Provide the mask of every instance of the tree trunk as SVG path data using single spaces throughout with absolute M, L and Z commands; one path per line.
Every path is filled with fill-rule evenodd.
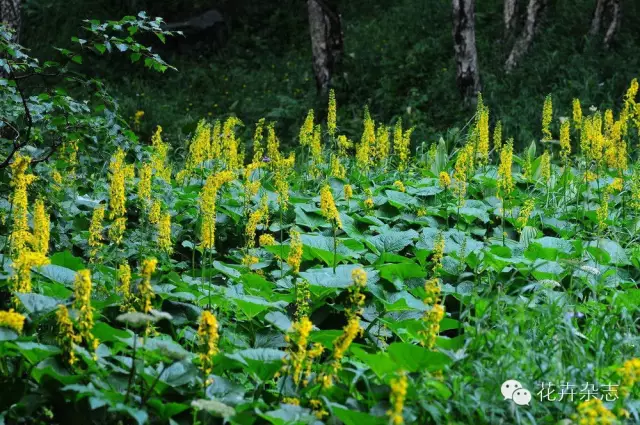
M 323 95 L 328 92 L 335 66 L 342 56 L 343 48 L 343 40 L 341 26 L 341 18 L 337 11 L 336 5 L 327 0 L 307 0 L 312 50 L 313 60 L 313 68 L 317 86 L 319 93 Z
M 541 15 L 547 4 L 548 0 L 529 0 L 526 16 L 523 28 L 510 53 L 505 64 L 506 73 L 510 73 L 514 69 L 521 58 L 528 50 L 533 40 L 535 33 L 538 28 Z
M 589 35 L 593 36 L 597 35 L 600 31 L 602 24 L 603 17 L 607 0 L 597 0 L 596 7 L 592 18 L 591 25 L 589 32 Z
M 605 35 L 604 41 L 605 47 L 609 47 L 612 40 L 619 26 L 621 18 L 621 0 L 609 0 L 609 7 L 611 15 L 610 22 L 609 26 Z
M 481 89 L 475 35 L 475 0 L 452 0 L 453 10 L 453 33 L 455 57 L 457 68 L 457 85 L 465 101 L 473 103 L 477 100 L 477 94 Z
M 503 8 L 504 16 L 504 33 L 505 39 L 510 39 L 514 33 L 517 22 L 518 10 L 518 0 L 504 0 L 504 10 Z
M 14 41 L 19 43 L 19 39 L 21 24 L 21 0 L 0 0 L 0 22 L 5 23 L 8 27 L 14 31 Z

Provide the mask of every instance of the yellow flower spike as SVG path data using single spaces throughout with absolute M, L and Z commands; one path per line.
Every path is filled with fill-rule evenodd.
M 81 343 L 81 337 L 75 333 L 73 322 L 71 321 L 67 307 L 63 305 L 58 305 L 58 308 L 56 312 L 56 319 L 58 331 L 56 339 L 63 353 L 65 360 L 69 365 L 73 366 L 77 360 L 75 354 L 75 344 Z
M 410 139 L 413 132 L 415 128 L 410 128 L 403 133 L 401 143 L 397 147 L 394 143 L 394 150 L 398 156 L 399 160 L 398 165 L 398 170 L 401 171 L 405 170 L 408 166 L 410 157 L 410 146 L 411 144 Z
M 445 249 L 445 240 L 444 236 L 442 232 L 439 232 L 434 242 L 434 247 L 432 259 L 433 267 L 433 272 L 437 275 L 439 270 L 442 266 L 442 261 L 444 257 Z
M 551 174 L 551 165 L 550 156 L 548 151 L 546 151 L 542 154 L 540 164 L 540 174 L 542 178 L 545 183 L 549 183 L 550 178 Z
M 256 210 L 250 214 L 245 228 L 245 232 L 246 242 L 245 246 L 247 249 L 251 249 L 255 247 L 255 239 L 257 226 L 262 223 L 267 223 L 268 221 L 269 210 L 268 209 L 267 198 L 265 197 L 262 201 L 261 206 Z
M 310 145 L 310 152 L 311 156 L 312 164 L 310 171 L 311 176 L 315 178 L 319 177 L 320 173 L 320 168 L 323 163 L 323 151 L 321 141 L 321 129 L 320 125 L 316 125 L 313 132 Z
M 406 192 L 406 189 L 402 181 L 398 180 L 394 182 L 393 185 L 398 191 L 402 192 Z
M 513 139 L 509 139 L 506 144 L 502 148 L 500 154 L 500 163 L 498 169 L 497 194 L 498 198 L 505 199 L 510 195 L 514 188 L 512 173 L 513 151 Z
M 40 198 L 35 202 L 34 213 L 33 249 L 41 254 L 46 255 L 49 249 L 50 235 L 50 220 L 49 216 L 46 212 L 43 200 Z
M 11 199 L 12 207 L 12 227 L 10 237 L 10 244 L 12 253 L 16 256 L 21 254 L 27 248 L 27 243 L 31 241 L 33 235 L 29 232 L 28 215 L 28 199 L 27 190 L 29 185 L 35 181 L 36 177 L 31 174 L 26 174 L 27 169 L 31 162 L 31 158 L 18 153 L 14 156 L 14 160 L 10 166 L 12 173 L 11 185 L 14 189 Z
M 421 344 L 430 349 L 434 349 L 440 329 L 440 321 L 444 318 L 445 314 L 444 306 L 441 304 L 434 304 L 429 311 L 425 312 L 423 316 L 424 330 L 419 331 L 419 334 L 422 338 Z
M 380 162 L 384 162 L 388 159 L 391 147 L 390 144 L 389 132 L 390 128 L 381 124 L 377 128 L 375 138 L 375 143 L 374 156 L 376 160 Z
M 302 147 L 310 145 L 314 130 L 314 110 L 310 109 L 302 126 L 300 130 L 299 137 L 300 143 Z
M 210 175 L 207 179 L 200 193 L 200 198 L 199 203 L 202 216 L 201 230 L 200 235 L 201 247 L 208 249 L 214 248 L 215 242 L 216 201 L 218 192 L 225 183 L 232 182 L 235 176 L 231 171 L 223 171 L 218 173 Z
M 150 224 L 158 224 L 160 220 L 161 214 L 161 202 L 157 200 L 154 200 L 151 205 L 150 209 L 149 210 L 148 219 Z
M 545 98 L 542 115 L 542 130 L 543 136 L 542 140 L 547 141 L 551 140 L 553 136 L 552 135 L 550 129 L 550 125 L 552 121 L 553 117 L 553 108 L 551 95 L 547 95 Z
M 572 115 L 574 128 L 577 130 L 581 130 L 582 129 L 582 125 L 583 117 L 581 105 L 579 99 L 575 98 L 573 100 L 573 104 Z
M 609 190 L 605 190 L 603 194 L 602 193 L 602 198 L 601 203 L 596 210 L 596 216 L 598 221 L 598 225 L 601 231 L 602 230 L 606 229 L 607 225 L 606 221 L 607 221 L 609 214 L 609 201 L 610 195 Z
M 119 309 L 124 312 L 134 311 L 133 303 L 135 298 L 131 291 L 131 282 L 132 276 L 131 269 L 128 263 L 124 263 L 119 266 L 118 271 L 118 279 L 120 284 L 117 289 L 123 296 L 123 301 Z
M 571 152 L 570 133 L 570 124 L 568 120 L 562 122 L 560 129 L 560 156 L 564 164 L 568 163 Z
M 15 312 L 12 308 L 8 311 L 0 311 L 0 326 L 14 331 L 18 334 L 21 334 L 24 326 L 25 318 L 22 314 Z
M 259 238 L 259 245 L 262 247 L 271 246 L 276 245 L 277 242 L 273 236 L 269 234 L 261 234 Z
M 141 269 L 142 279 L 139 285 L 138 289 L 142 313 L 149 313 L 152 309 L 152 301 L 155 296 L 155 294 L 151 285 L 151 277 L 156 269 L 158 261 L 154 258 L 148 258 L 143 261 Z
M 213 357 L 219 352 L 218 345 L 219 339 L 218 322 L 215 316 L 210 311 L 204 310 L 201 315 L 199 326 L 197 333 L 200 346 L 199 352 L 200 364 L 200 368 L 207 379 L 213 368 Z
M 111 159 L 110 167 L 110 199 L 109 201 L 110 217 L 112 219 L 126 215 L 126 207 L 125 182 L 126 174 L 125 153 L 120 147 Z
M 270 123 L 268 126 L 267 149 L 267 156 L 271 160 L 270 165 L 273 166 L 281 160 L 281 156 L 279 150 L 279 141 L 276 135 L 275 130 L 274 123 Z M 262 161 L 262 158 L 259 159 Z
M 102 204 L 93 210 L 89 229 L 89 233 L 88 244 L 90 248 L 90 258 L 93 260 L 102 244 L 103 238 L 102 231 L 103 233 L 103 222 L 105 214 L 105 208 Z
M 425 297 L 423 301 L 426 305 L 430 306 L 434 306 L 436 304 L 440 302 L 441 289 L 438 278 L 433 278 L 425 281 L 424 287 L 425 293 Z
M 356 165 L 363 170 L 368 170 L 371 164 L 371 151 L 375 146 L 375 124 L 370 115 L 368 107 L 365 107 L 364 114 L 364 127 L 360 142 L 356 147 Z
M 166 182 L 170 182 L 171 178 L 171 166 L 167 162 L 167 158 L 169 149 L 169 145 L 163 142 L 161 135 L 162 131 L 162 126 L 158 126 L 152 138 L 152 145 L 153 151 L 151 157 L 151 166 L 154 174 L 160 179 Z
M 345 185 L 344 188 L 344 197 L 347 202 L 353 197 L 353 189 L 351 185 Z
M 234 171 L 240 167 L 242 163 L 240 153 L 238 152 L 239 142 L 235 134 L 235 127 L 243 124 L 238 118 L 232 116 L 227 119 L 223 125 L 222 136 L 223 158 L 228 170 Z
M 459 151 L 454 168 L 453 176 L 455 180 L 455 184 L 453 188 L 459 205 L 463 206 L 466 193 L 468 174 L 473 169 L 473 160 L 474 148 L 472 144 L 468 143 Z
M 296 229 L 292 229 L 290 233 L 290 249 L 289 254 L 287 260 L 287 264 L 291 267 L 294 274 L 299 273 L 300 269 L 301 259 L 302 261 L 303 247 L 302 242 L 300 234 Z
M 322 187 L 320 194 L 320 204 L 321 214 L 334 226 L 338 228 L 342 228 L 342 224 L 339 213 L 336 207 L 332 193 L 331 188 L 327 185 Z
M 599 398 L 595 397 L 580 403 L 577 407 L 577 411 L 573 418 L 578 425 L 614 425 L 618 423 L 616 416 L 605 406 Z
M 517 227 L 520 232 L 527 224 L 532 212 L 533 212 L 535 205 L 535 201 L 532 199 L 527 199 L 520 210 L 518 217 L 516 220 Z
M 406 373 L 400 372 L 398 377 L 391 380 L 391 392 L 390 396 L 391 408 L 387 413 L 390 419 L 390 423 L 393 425 L 400 425 L 404 424 L 403 413 L 408 387 L 408 382 Z
M 353 341 L 362 334 L 363 330 L 360 326 L 358 315 L 353 315 L 345 326 L 344 326 L 342 334 L 334 340 L 333 345 L 334 349 L 332 358 L 333 359 L 329 367 L 329 372 L 321 378 L 324 389 L 333 385 L 333 381 L 337 376 L 342 367 L 342 359 Z
M 92 332 L 94 324 L 93 313 L 93 308 L 91 304 L 92 285 L 90 271 L 85 269 L 77 272 L 75 277 L 74 290 L 75 299 L 74 303 L 74 307 L 78 312 L 77 326 L 81 340 L 84 341 L 89 350 L 95 351 L 99 345 L 99 341 L 93 336 Z
M 329 93 L 328 113 L 327 118 L 327 126 L 329 135 L 333 138 L 335 135 L 337 123 L 337 108 L 336 104 L 335 93 L 332 88 Z
M 439 183 L 440 187 L 444 189 L 448 189 L 450 187 L 451 183 L 451 178 L 447 172 L 443 171 L 442 170 L 439 174 Z
M 497 151 L 500 151 L 502 144 L 502 122 L 498 121 L 494 129 L 493 138 L 494 149 Z
M 625 361 L 622 367 L 618 369 L 618 373 L 621 377 L 620 391 L 623 396 L 627 396 L 636 384 L 640 382 L 640 358 L 635 358 Z
M 477 125 L 478 138 L 477 155 L 477 162 L 480 166 L 488 164 L 489 148 L 490 150 L 489 141 L 489 112 L 487 107 L 484 107 L 480 113 Z
M 264 156 L 264 146 L 261 144 L 264 138 L 264 134 L 265 118 L 261 118 L 256 124 L 256 128 L 254 133 L 253 142 L 253 151 L 254 153 L 253 158 L 253 162 L 257 163 L 261 162 Z
M 171 238 L 171 215 L 167 212 L 161 216 L 158 225 L 158 236 L 157 240 L 158 244 L 158 248 L 165 253 L 170 254 L 173 252 L 173 246 Z
M 151 199 L 152 179 L 152 173 L 153 171 L 152 164 L 148 163 L 144 163 L 139 170 L 139 180 L 137 190 L 139 199 L 140 199 L 142 203 L 145 208 Z
M 13 291 L 19 293 L 29 293 L 32 291 L 31 278 L 31 268 L 37 266 L 41 266 L 49 264 L 49 259 L 42 253 L 23 250 L 13 261 L 12 267 L 15 273 L 11 278 L 12 288 Z

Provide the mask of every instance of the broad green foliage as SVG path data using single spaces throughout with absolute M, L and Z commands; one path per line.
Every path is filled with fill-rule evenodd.
M 0 423 L 171 423 L 291 424 L 514 423 L 595 423 L 637 422 L 640 416 L 639 313 L 640 252 L 635 243 L 640 204 L 640 179 L 634 151 L 640 119 L 635 80 L 618 114 L 590 112 L 569 132 L 576 154 L 560 159 L 550 95 L 541 139 L 524 153 L 514 152 L 510 141 L 498 148 L 489 144 L 489 106 L 480 104 L 464 145 L 450 146 L 443 139 L 422 155 L 406 157 L 410 130 L 395 122 L 389 137 L 381 136 L 387 127 L 365 114 L 364 137 L 353 144 L 341 136 L 340 124 L 309 123 L 311 138 L 295 150 L 281 150 L 274 123 L 257 132 L 252 143 L 239 137 L 239 127 L 254 127 L 237 119 L 202 121 L 188 140 L 168 145 L 159 127 L 151 140 L 137 143 L 134 136 L 91 144 L 92 128 L 82 128 L 85 143 L 52 153 L 50 161 L 30 162 L 32 138 L 13 155 L 2 188 L 3 272 L 0 282 Z M 540 383 L 618 385 L 616 399 L 541 401 L 537 394 Z M 529 407 L 502 398 L 500 387 L 506 379 L 517 379 L 533 393 Z M 39 201 L 45 204 L 44 218 L 34 212 Z M 355 155 L 375 145 L 376 155 Z M 512 180 L 508 190 L 497 191 L 507 177 Z M 29 105 L 37 109 L 40 100 L 29 98 Z M 48 216 L 50 233 L 41 231 Z M 288 141 L 298 143 L 298 131 Z

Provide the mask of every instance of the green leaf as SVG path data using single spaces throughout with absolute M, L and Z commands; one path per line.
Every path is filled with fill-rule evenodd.
M 417 372 L 423 370 L 433 371 L 440 370 L 451 362 L 451 359 L 444 354 L 437 351 L 432 351 L 426 348 L 411 344 L 402 342 L 391 343 L 388 349 L 388 353 L 397 366 L 397 370 L 403 370 L 411 372 Z
M 418 238 L 419 234 L 413 230 L 401 231 L 389 229 L 378 235 L 372 237 L 365 241 L 366 244 L 372 246 L 378 255 L 384 252 L 390 252 L 395 253 L 400 251 L 406 247 L 413 244 L 413 239 Z
M 37 363 L 49 357 L 57 355 L 61 352 L 60 348 L 55 346 L 42 344 L 33 342 L 16 342 L 15 344 L 18 348 L 23 356 L 33 364 Z
M 600 240 L 590 241 L 587 245 L 587 251 L 591 252 L 593 248 L 599 248 L 605 251 L 610 257 L 610 261 L 606 263 L 609 263 L 614 265 L 623 266 L 631 264 L 627 255 L 625 251 L 619 243 L 609 239 L 598 239 Z
M 66 285 L 73 285 L 75 278 L 76 273 L 72 270 L 65 267 L 52 264 L 46 265 L 34 268 L 35 272 L 54 281 Z
M 82 56 L 78 55 L 75 55 L 70 59 L 74 62 L 80 64 L 84 63 L 83 62 Z
M 13 330 L 8 328 L 2 327 L 0 327 L 0 342 L 5 341 L 12 341 L 17 339 L 18 338 L 18 334 Z
M 339 407 L 332 407 L 332 413 L 346 425 L 384 425 L 388 423 L 387 417 L 375 416 L 362 412 L 344 409 Z
M 24 307 L 30 314 L 39 315 L 45 314 L 50 312 L 57 308 L 58 304 L 64 303 L 60 299 L 33 293 L 18 293 L 16 295 Z
M 82 259 L 78 257 L 73 256 L 69 251 L 54 253 L 50 258 L 51 264 L 64 267 L 76 271 L 86 268 Z
M 397 289 L 401 289 L 405 286 L 404 284 L 407 279 L 416 278 L 422 278 L 426 276 L 426 272 L 418 264 L 412 263 L 399 263 L 397 264 L 385 264 L 379 268 L 380 276 L 390 282 L 394 283 Z

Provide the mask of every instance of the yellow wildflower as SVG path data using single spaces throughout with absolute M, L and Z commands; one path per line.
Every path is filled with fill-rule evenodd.
M 500 154 L 500 163 L 498 169 L 497 196 L 502 199 L 506 199 L 514 189 L 514 186 L 512 174 L 513 148 L 513 139 L 509 139 L 506 144 L 502 148 Z
M 134 124 L 136 128 L 139 128 L 141 121 L 145 114 L 145 112 L 141 110 L 139 110 L 135 112 L 134 117 Z
M 332 153 L 330 161 L 330 175 L 336 177 L 341 178 L 345 178 L 346 174 L 346 169 L 344 165 L 340 162 L 340 157 Z
M 109 167 L 111 172 L 110 177 L 110 202 L 109 200 L 110 218 L 113 219 L 119 217 L 125 216 L 126 212 L 126 208 L 125 204 L 126 200 L 125 189 L 125 153 L 120 147 L 113 156 Z
M 634 358 L 629 360 L 625 361 L 622 367 L 618 369 L 618 373 L 622 379 L 620 386 L 620 391 L 623 396 L 628 395 L 635 385 L 640 382 L 640 358 Z
M 469 172 L 473 169 L 473 150 L 474 148 L 472 144 L 468 143 L 459 151 L 454 168 L 453 176 L 455 180 L 454 191 L 461 207 L 464 203 L 464 198 L 466 194 L 467 176 Z
M 406 189 L 402 181 L 398 180 L 394 182 L 393 185 L 398 191 L 402 192 L 406 192 Z
M 572 110 L 573 124 L 575 129 L 580 130 L 582 129 L 582 110 L 581 105 L 579 99 L 575 98 L 573 100 L 573 112 Z
M 235 134 L 234 128 L 238 125 L 242 125 L 242 122 L 236 117 L 231 116 L 225 121 L 222 132 L 223 158 L 228 170 L 234 171 L 241 166 L 242 162 L 238 150 L 239 142 Z
M 202 217 L 201 232 L 200 238 L 202 247 L 206 249 L 214 248 L 215 238 L 216 202 L 218 192 L 221 187 L 234 179 L 234 174 L 230 171 L 223 171 L 218 173 L 210 175 L 207 179 L 201 191 L 199 200 Z
M 577 407 L 577 413 L 572 417 L 577 425 L 614 425 L 618 422 L 616 416 L 603 404 L 601 399 L 595 397 L 582 402 Z
M 288 265 L 292 268 L 293 273 L 297 274 L 299 272 L 302 259 L 303 250 L 303 246 L 300 234 L 296 229 L 292 229 L 290 233 L 290 249 L 289 254 L 287 260 Z
M 365 300 L 365 296 L 361 291 L 366 287 L 367 279 L 367 275 L 364 269 L 358 268 L 353 270 L 351 275 L 353 283 L 349 288 L 349 304 L 345 309 L 348 320 L 355 316 L 359 316 L 362 314 L 362 310 Z
M 614 178 L 612 182 L 609 186 L 609 189 L 612 191 L 621 191 L 623 190 L 624 180 L 621 178 Z
M 14 331 L 18 334 L 21 334 L 24 326 L 25 318 L 22 314 L 15 312 L 12 308 L 8 311 L 0 311 L 0 327 L 8 328 Z
M 400 425 L 404 424 L 403 413 L 404 405 L 406 398 L 408 386 L 407 378 L 405 373 L 401 372 L 399 377 L 391 380 L 391 394 L 390 396 L 392 408 L 387 413 L 390 419 L 390 423 L 393 425 Z
M 535 201 L 532 199 L 527 199 L 520 210 L 516 223 L 520 232 L 527 224 L 532 212 L 533 212 L 535 205 Z
M 448 173 L 442 170 L 439 174 L 439 183 L 440 187 L 444 189 L 448 189 L 450 187 L 451 183 L 451 179 Z
M 288 404 L 298 406 L 300 405 L 300 400 L 294 397 L 283 397 L 282 402 L 284 404 Z
M 291 369 L 291 377 L 294 383 L 298 384 L 302 378 L 302 374 L 305 369 L 305 362 L 307 359 L 307 351 L 308 339 L 313 326 L 312 323 L 307 316 L 303 316 L 297 321 L 293 323 L 292 328 L 287 336 L 287 340 L 289 341 L 289 358 L 288 362 Z
M 321 129 L 320 125 L 316 125 L 311 139 L 310 147 L 311 163 L 310 172 L 311 176 L 315 178 L 320 175 L 320 167 L 323 163 L 322 147 L 321 140 Z
M 277 243 L 275 239 L 272 235 L 268 234 L 261 234 L 259 238 L 259 245 L 262 247 L 271 246 L 276 244 Z
M 254 153 L 253 158 L 253 162 L 257 163 L 261 162 L 264 156 L 264 148 L 262 144 L 264 137 L 264 131 L 265 119 L 261 118 L 256 124 L 256 128 L 254 133 L 253 142 L 253 151 Z
M 433 267 L 433 272 L 437 275 L 439 270 L 442 266 L 442 261 L 444 257 L 445 249 L 445 240 L 444 236 L 442 232 L 439 232 L 434 242 L 434 246 L 432 259 Z
M 440 302 L 441 289 L 438 278 L 433 278 L 425 281 L 424 287 L 425 293 L 425 297 L 423 301 L 426 305 L 430 306 L 434 306 Z
M 551 140 L 553 136 L 552 135 L 550 129 L 550 125 L 552 121 L 553 117 L 553 111 L 552 100 L 551 95 L 547 95 L 545 99 L 543 108 L 542 117 L 542 130 L 543 136 L 542 140 L 547 141 Z
M 477 126 L 478 139 L 477 152 L 477 163 L 480 165 L 486 165 L 488 162 L 489 148 L 489 111 L 487 107 L 485 107 L 480 111 Z
M 118 287 L 118 291 L 122 293 L 123 297 L 123 301 L 119 309 L 124 312 L 132 311 L 134 310 L 133 305 L 134 297 L 131 291 L 131 280 L 132 278 L 131 269 L 128 263 L 124 263 L 119 266 L 118 271 L 118 279 L 120 283 Z
M 302 126 L 300 130 L 299 137 L 300 143 L 302 147 L 310 145 L 314 130 L 314 113 L 313 109 L 310 109 Z
M 498 121 L 494 129 L 493 138 L 494 149 L 497 151 L 501 149 L 502 143 L 502 125 L 501 121 Z
M 158 224 L 160 220 L 161 214 L 161 202 L 157 200 L 154 200 L 151 205 L 148 216 L 149 223 L 154 224 Z
M 344 188 L 344 197 L 347 202 L 353 197 L 353 189 L 351 185 L 345 185 Z
M 336 114 L 337 116 L 337 109 L 336 104 L 335 93 L 332 88 L 329 93 L 328 115 L 327 118 L 327 126 L 329 135 L 333 138 L 335 134 L 337 123 Z
M 322 383 L 324 388 L 332 387 L 334 379 L 342 367 L 342 360 L 346 352 L 355 338 L 357 338 L 363 331 L 360 325 L 358 315 L 353 315 L 345 326 L 341 335 L 333 342 L 334 350 L 328 374 L 322 377 Z
M 37 266 L 42 266 L 50 263 L 49 259 L 43 254 L 39 252 L 33 252 L 25 250 L 20 252 L 13 262 L 12 267 L 14 270 L 15 275 L 11 278 L 12 284 L 12 288 L 14 292 L 23 293 L 30 293 L 32 289 L 31 282 L 31 268 Z
M 50 220 L 49 216 L 46 212 L 43 200 L 40 198 L 35 202 L 34 213 L 33 247 L 36 252 L 46 255 L 49 249 L 50 233 Z
M 257 226 L 262 223 L 266 223 L 268 220 L 269 209 L 268 211 L 267 197 L 263 198 L 261 206 L 255 211 L 250 214 L 245 228 L 245 232 L 246 242 L 245 246 L 248 250 L 255 247 L 255 239 Z
M 364 116 L 364 128 L 360 143 L 356 147 L 356 163 L 359 168 L 366 171 L 369 167 L 371 163 L 371 150 L 375 145 L 375 124 L 370 115 L 368 107 L 365 107 Z
M 170 182 L 171 178 L 171 166 L 167 162 L 167 157 L 169 149 L 168 144 L 164 143 L 161 136 L 162 130 L 162 126 L 157 126 L 156 131 L 152 137 L 152 143 L 153 151 L 151 157 L 151 166 L 154 174 L 159 178 L 166 182 Z
M 94 325 L 93 314 L 93 308 L 91 305 L 91 299 L 92 285 L 90 271 L 85 269 L 77 272 L 75 277 L 74 292 L 75 298 L 74 307 L 78 312 L 78 316 L 77 323 L 80 339 L 85 342 L 88 349 L 95 351 L 99 345 L 99 341 L 93 336 L 92 331 Z
M 11 199 L 12 205 L 12 218 L 13 224 L 10 237 L 12 253 L 18 255 L 24 251 L 28 242 L 32 239 L 28 224 L 28 203 L 27 188 L 36 178 L 34 175 L 25 173 L 31 161 L 31 158 L 18 153 L 14 156 L 14 160 L 10 165 L 12 173 L 11 185 L 14 189 L 13 195 Z
M 289 185 L 288 176 L 292 173 L 295 160 L 295 156 L 293 152 L 291 152 L 288 158 L 281 158 L 275 165 L 275 175 L 274 177 L 276 189 L 278 196 L 278 201 L 280 208 L 284 211 L 286 211 L 288 207 L 289 195 Z
M 167 254 L 171 254 L 173 250 L 172 246 L 171 233 L 171 216 L 169 212 L 162 214 L 161 218 L 158 224 L 158 236 L 157 240 L 159 249 Z
M 151 163 L 144 163 L 139 170 L 138 195 L 139 198 L 145 206 L 151 199 L 152 171 L 153 171 Z
M 194 134 L 190 142 L 186 160 L 184 172 L 179 174 L 179 177 L 182 178 L 191 175 L 196 168 L 205 161 L 212 158 L 211 149 L 211 126 L 203 119 L 198 122 L 198 123 Z
M 547 183 L 549 182 L 551 174 L 551 169 L 550 156 L 547 150 L 542 154 L 540 164 L 540 174 L 543 180 Z
M 279 141 L 276 135 L 275 130 L 274 124 L 270 123 L 268 126 L 267 151 L 267 156 L 272 161 L 269 163 L 272 167 L 276 165 L 280 159 L 279 145 Z
M 389 155 L 390 149 L 389 128 L 381 124 L 377 128 L 375 138 L 375 146 L 373 150 L 373 156 L 377 161 L 384 162 L 386 161 Z
M 207 310 L 204 310 L 201 315 L 198 331 L 197 333 L 200 344 L 199 356 L 200 360 L 200 367 L 204 375 L 208 377 L 213 368 L 213 358 L 218 352 L 219 333 L 218 332 L 218 323 L 216 318 L 212 313 Z
M 89 233 L 88 244 L 91 247 L 90 254 L 91 259 L 95 258 L 96 255 L 99 249 L 102 245 L 103 235 L 102 237 L 103 226 L 103 222 L 105 214 L 105 208 L 102 204 L 93 210 L 89 229 Z
M 112 224 L 109 230 L 109 238 L 116 244 L 120 244 L 123 238 L 124 233 L 126 229 L 126 217 L 118 217 Z
M 142 313 L 149 313 L 152 309 L 152 300 L 155 296 L 151 283 L 151 275 L 155 272 L 158 260 L 154 258 L 148 258 L 143 261 L 141 269 L 142 279 L 139 285 L 139 294 Z
M 56 312 L 56 320 L 58 329 L 58 333 L 56 339 L 63 353 L 64 358 L 69 365 L 73 366 L 76 361 L 75 350 L 75 344 L 80 343 L 81 339 L 80 336 L 76 335 L 73 324 L 69 316 L 68 308 L 60 303 Z
M 570 125 L 568 120 L 566 120 L 561 124 L 560 131 L 560 156 L 563 162 L 563 163 L 567 164 L 569 160 L 569 157 L 571 153 L 570 134 Z
M 320 194 L 320 206 L 322 215 L 334 226 L 338 228 L 342 228 L 342 224 L 339 213 L 336 207 L 332 193 L 331 188 L 327 185 L 322 187 Z
M 424 346 L 432 350 L 436 343 L 440 328 L 440 321 L 444 318 L 445 314 L 444 306 L 440 304 L 434 304 L 429 311 L 425 312 L 423 318 L 425 329 L 419 332 L 422 338 L 423 338 L 421 342 Z

